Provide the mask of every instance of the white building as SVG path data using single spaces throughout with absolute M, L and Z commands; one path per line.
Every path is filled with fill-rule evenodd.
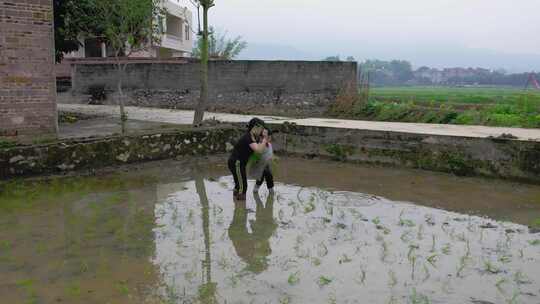
M 189 0 L 163 0 L 163 6 L 166 10 L 166 14 L 156 19 L 160 33 L 160 41 L 159 45 L 153 45 L 147 51 L 132 53 L 130 57 L 148 57 L 161 58 L 184 57 L 191 57 L 192 50 L 195 36 L 195 30 L 193 26 L 193 14 L 189 8 Z M 82 46 L 76 51 L 65 55 L 66 58 L 89 58 L 110 57 L 114 56 L 112 49 L 105 44 L 97 39 L 82 39 Z

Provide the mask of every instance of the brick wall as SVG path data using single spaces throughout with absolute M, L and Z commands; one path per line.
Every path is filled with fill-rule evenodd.
M 53 19 L 52 0 L 0 0 L 0 137 L 18 138 L 50 136 L 55 136 L 57 128 L 56 115 L 56 95 L 54 71 Z

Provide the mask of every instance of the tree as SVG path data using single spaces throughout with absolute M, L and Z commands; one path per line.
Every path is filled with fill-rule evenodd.
M 91 0 L 54 0 L 53 4 L 54 12 L 55 55 L 56 62 L 60 62 L 63 58 L 63 54 L 77 50 L 81 45 L 79 40 L 79 36 L 84 33 L 93 33 L 93 35 L 100 36 L 103 32 L 103 28 L 97 15 L 97 10 L 95 1 Z
M 374 84 L 383 85 L 398 85 L 403 84 L 407 81 L 413 79 L 413 75 L 412 68 L 410 62 L 402 60 L 383 61 L 381 60 L 367 60 L 359 65 L 363 72 L 369 72 L 373 76 L 372 80 Z
M 203 37 L 198 38 L 202 40 L 201 45 L 201 54 L 200 58 L 201 60 L 200 64 L 201 68 L 201 83 L 200 98 L 197 106 L 195 112 L 193 123 L 194 126 L 200 125 L 203 119 L 206 106 L 208 99 L 208 60 L 209 56 L 208 51 L 209 41 L 208 18 L 208 13 L 209 9 L 215 5 L 213 0 L 195 0 L 203 9 L 203 29 L 202 33 L 198 33 Z
M 55 52 L 55 56 L 56 62 L 60 62 L 63 58 L 63 54 L 69 52 L 77 50 L 79 48 L 79 44 L 77 41 L 77 36 L 72 37 L 70 32 L 70 26 L 67 26 L 67 20 L 66 16 L 70 11 L 70 6 L 73 5 L 73 1 L 54 0 L 53 4 L 54 18 Z
M 154 21 L 158 16 L 164 14 L 164 10 L 161 6 L 161 0 L 94 0 L 98 14 L 94 17 L 100 21 L 104 30 L 101 37 L 96 34 L 100 33 L 87 33 L 87 35 L 104 39 L 114 52 L 114 56 L 116 60 L 117 76 L 118 103 L 120 107 L 122 134 L 125 134 L 125 124 L 127 120 L 127 115 L 124 109 L 124 98 L 122 88 L 122 84 L 128 61 L 120 57 L 126 57 L 135 52 L 146 50 L 154 44 L 159 44 L 160 37 L 158 28 L 158 24 Z
M 393 73 L 396 82 L 400 84 L 405 82 L 413 78 L 412 66 L 410 62 L 403 60 L 392 60 L 390 63 L 390 67 Z
M 208 53 L 209 59 L 227 60 L 231 60 L 237 56 L 247 47 L 247 43 L 243 41 L 241 36 L 238 36 L 232 39 L 227 38 L 227 32 L 220 32 L 216 31 L 213 27 L 210 27 L 209 30 Z M 202 39 L 197 39 L 196 47 L 193 51 L 193 56 L 199 58 L 201 57 L 202 49 Z
M 342 60 L 339 54 L 334 56 L 329 56 L 323 59 L 323 61 L 337 62 L 341 62 Z M 352 62 L 356 61 L 354 57 L 353 56 L 349 56 L 344 60 L 348 62 Z

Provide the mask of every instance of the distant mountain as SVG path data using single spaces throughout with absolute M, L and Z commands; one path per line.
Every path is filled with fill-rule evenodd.
M 429 49 L 405 50 L 400 58 L 409 60 L 415 67 L 426 66 L 438 68 L 455 67 L 480 67 L 494 70 L 501 68 L 513 73 L 518 73 L 536 71 L 540 71 L 540 54 L 519 54 L 503 53 L 490 50 L 466 48 L 459 48 L 455 48 L 435 49 L 437 48 Z
M 395 59 L 407 60 L 416 68 L 423 66 L 427 66 L 435 68 L 464 67 L 477 67 L 495 70 L 501 68 L 511 73 L 518 73 L 536 71 L 540 71 L 540 54 L 519 54 L 503 53 L 490 50 L 469 48 L 456 45 L 409 45 L 398 47 L 383 47 L 375 45 L 366 45 L 356 47 L 352 45 L 342 46 L 333 46 L 309 47 L 310 51 L 306 51 L 299 47 L 287 45 L 256 43 L 248 43 L 248 47 L 240 55 L 238 59 L 269 60 L 320 60 L 329 56 L 341 55 L 342 59 L 352 55 L 359 61 L 370 59 L 390 60 Z

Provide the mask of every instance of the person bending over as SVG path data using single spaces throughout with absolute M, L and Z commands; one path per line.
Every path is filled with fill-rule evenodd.
M 247 191 L 247 182 L 246 167 L 248 160 L 253 153 L 263 153 L 266 148 L 268 141 L 266 134 L 262 134 L 265 127 L 264 121 L 258 118 L 254 118 L 249 121 L 247 131 L 236 143 L 228 160 L 228 166 L 233 176 L 235 185 L 233 195 L 236 200 L 245 200 Z

